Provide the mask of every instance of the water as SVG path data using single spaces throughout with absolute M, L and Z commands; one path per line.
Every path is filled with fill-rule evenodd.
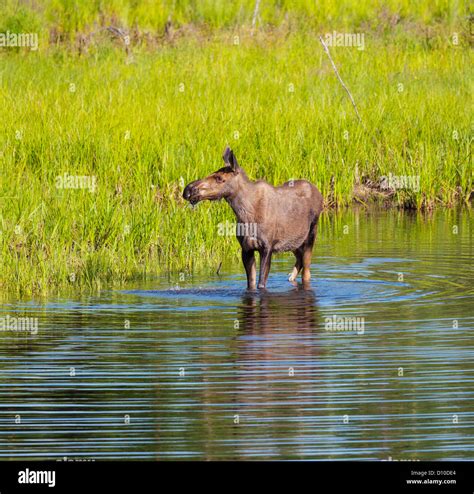
M 45 300 L 4 298 L 0 317 L 38 317 L 38 331 L 0 331 L 0 457 L 12 459 L 254 459 L 358 459 L 401 460 L 474 459 L 474 310 L 472 216 L 470 212 L 440 211 L 428 216 L 407 213 L 353 211 L 323 218 L 313 261 L 312 290 L 292 286 L 285 280 L 294 260 L 280 256 L 274 260 L 267 293 L 247 294 L 241 265 L 224 265 L 219 276 L 209 270 L 180 282 L 178 275 L 101 292 L 93 296 L 70 296 Z

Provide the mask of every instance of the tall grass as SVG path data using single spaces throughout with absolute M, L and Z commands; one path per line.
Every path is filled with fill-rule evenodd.
M 8 29 L 42 29 L 46 32 L 53 31 L 64 39 L 73 38 L 77 32 L 87 32 L 107 23 L 154 32 L 162 31 L 169 20 L 178 28 L 185 25 L 204 26 L 211 30 L 249 25 L 253 16 L 255 0 L 229 1 L 225 0 L 44 0 L 40 2 L 33 0 L 3 0 L 0 6 L 0 31 Z M 450 25 L 459 21 L 469 14 L 469 3 L 464 0 L 380 0 L 374 1 L 336 0 L 261 0 L 257 24 L 264 26 L 279 26 L 285 23 L 302 30 L 323 25 L 339 29 L 372 26 L 385 29 L 390 28 L 396 19 L 419 22 L 426 24 L 444 23 Z
M 226 204 L 204 203 L 192 212 L 180 197 L 184 184 L 220 168 L 222 149 L 228 142 L 251 178 L 263 178 L 275 184 L 294 178 L 305 178 L 317 184 L 328 202 L 343 206 L 354 201 L 355 172 L 374 183 L 387 174 L 420 176 L 420 191 L 397 190 L 393 199 L 395 205 L 420 208 L 468 201 L 472 190 L 471 127 L 472 59 L 460 19 L 449 2 L 418 2 L 411 12 L 408 2 L 397 2 L 399 14 L 418 19 L 386 31 L 379 10 L 379 23 L 369 27 L 369 2 L 345 2 L 354 8 L 344 10 L 331 2 L 318 2 L 318 12 L 312 2 L 262 2 L 261 23 L 288 23 L 287 11 L 306 29 L 280 25 L 276 32 L 259 32 L 253 37 L 237 23 L 249 23 L 254 2 L 235 3 L 228 11 L 220 1 L 148 4 L 144 2 L 79 2 L 77 13 L 69 0 L 55 0 L 33 8 L 7 2 L 10 21 L 58 29 L 72 37 L 102 16 L 117 17 L 124 26 L 143 21 L 143 27 L 160 26 L 168 17 L 171 4 L 175 23 L 205 22 L 213 35 L 189 34 L 151 49 L 132 43 L 133 58 L 126 55 L 121 44 L 107 37 L 78 54 L 73 45 L 45 44 L 36 53 L 20 49 L 0 52 L 0 106 L 3 115 L 0 137 L 0 288 L 21 291 L 45 291 L 72 286 L 98 286 L 164 270 L 190 270 L 202 262 L 217 266 L 220 259 L 238 255 L 235 238 L 217 237 L 217 223 L 234 219 Z M 326 19 L 327 32 L 333 30 L 332 18 L 340 25 L 365 26 L 365 50 L 346 47 L 330 48 L 334 58 L 359 107 L 365 127 L 359 125 L 352 108 L 331 67 L 312 28 Z M 57 188 L 57 177 L 64 174 L 97 177 L 97 191 Z M 459 28 L 459 45 L 452 44 L 452 30 Z M 424 22 L 437 23 L 427 35 L 423 30 Z M 72 19 L 65 14 L 75 11 Z

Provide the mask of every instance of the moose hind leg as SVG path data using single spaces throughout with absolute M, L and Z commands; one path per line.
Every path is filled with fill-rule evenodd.
M 289 280 L 290 282 L 294 282 L 295 281 L 303 266 L 303 252 L 300 247 L 294 251 L 293 252 L 296 258 L 295 266 L 294 266 L 292 271 L 289 276 Z
M 303 265 L 302 278 L 303 282 L 309 282 L 311 276 L 310 269 L 312 254 L 313 246 L 315 241 L 317 229 L 317 220 L 311 228 L 308 236 L 303 247 Z

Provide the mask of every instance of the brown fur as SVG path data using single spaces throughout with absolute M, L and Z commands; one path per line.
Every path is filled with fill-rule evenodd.
M 315 239 L 318 219 L 322 209 L 323 199 L 321 194 L 315 186 L 304 180 L 297 180 L 285 183 L 279 187 L 275 187 L 262 180 L 250 181 L 244 171 L 238 164 L 232 150 L 226 148 L 223 158 L 226 166 L 203 179 L 195 181 L 187 185 L 183 193 L 183 198 L 194 204 L 202 200 L 216 200 L 224 198 L 232 208 L 240 225 L 256 225 L 255 239 L 248 234 L 236 235 L 242 247 L 242 258 L 247 276 L 248 289 L 256 289 L 256 267 L 254 254 L 257 250 L 260 255 L 260 272 L 258 288 L 265 288 L 270 268 L 272 253 L 290 251 L 295 254 L 296 262 L 289 279 L 293 283 L 301 269 L 303 282 L 309 282 L 312 250 Z

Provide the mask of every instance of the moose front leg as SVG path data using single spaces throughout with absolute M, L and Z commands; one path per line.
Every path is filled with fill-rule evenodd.
M 260 270 L 258 288 L 261 289 L 265 289 L 271 265 L 271 249 L 266 248 L 260 252 Z
M 256 265 L 254 251 L 250 251 L 242 250 L 242 260 L 245 268 L 247 279 L 247 289 L 252 290 L 256 290 Z

